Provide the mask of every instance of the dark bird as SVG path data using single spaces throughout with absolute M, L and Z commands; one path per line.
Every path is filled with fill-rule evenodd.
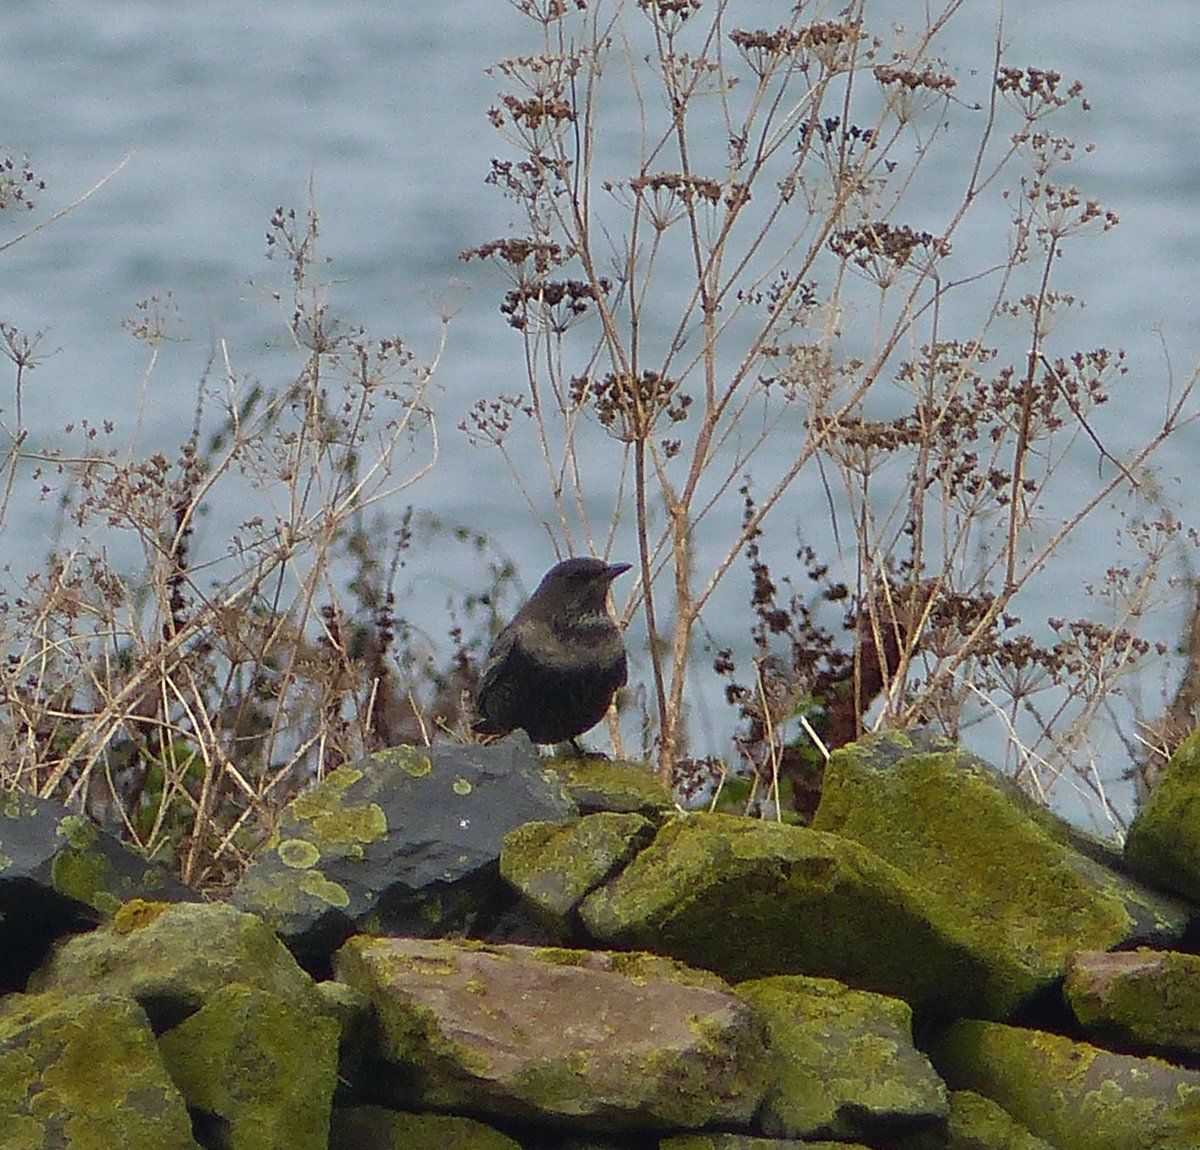
M 554 744 L 569 741 L 578 753 L 576 737 L 595 726 L 605 715 L 617 690 L 627 682 L 626 656 L 621 632 L 607 605 L 610 582 L 630 568 L 628 564 L 609 564 L 594 558 L 569 558 L 549 570 L 531 597 L 503 629 L 491 646 L 474 699 L 479 717 L 473 728 L 479 734 L 506 734 L 521 727 L 536 744 Z

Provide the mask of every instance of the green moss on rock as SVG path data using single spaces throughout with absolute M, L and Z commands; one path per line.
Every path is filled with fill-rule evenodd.
M 1013 1003 L 1008 970 L 989 972 L 956 911 L 948 902 L 916 886 L 908 876 L 854 841 L 807 828 L 719 814 L 701 814 L 671 821 L 619 875 L 584 899 L 580 913 L 585 927 L 597 940 L 625 947 L 654 950 L 715 971 L 734 982 L 783 972 L 824 975 L 906 999 L 918 1009 L 948 1016 L 982 1008 L 1001 1011 Z
M 856 840 L 905 872 L 913 882 L 956 908 L 979 953 L 986 955 L 992 971 L 1009 981 L 999 1003 L 1009 1007 L 1060 977 L 1068 954 L 1077 949 L 1105 949 L 1137 935 L 1147 908 L 1132 906 L 1129 881 L 1103 869 L 1048 833 L 987 764 L 956 748 L 934 752 L 917 750 L 902 733 L 869 736 L 834 753 L 826 768 L 822 799 L 812 826 Z M 1006 1011 L 993 1008 L 987 1012 L 999 1017 Z
M 570 929 L 573 913 L 584 896 L 631 859 L 654 835 L 654 826 L 647 818 L 635 813 L 601 812 L 564 823 L 535 822 L 525 824 L 506 835 L 500 857 L 501 877 L 536 906 L 547 924 L 565 933 Z
M 658 820 L 677 809 L 670 791 L 661 783 L 652 769 L 645 764 L 592 758 L 557 757 L 546 760 L 545 769 L 558 780 L 584 814 L 606 811 L 622 813 L 639 813 Z
M 950 1114 L 945 1129 L 923 1131 L 903 1139 L 897 1143 L 897 1150 L 1057 1150 L 1050 1143 L 1028 1131 L 1001 1107 L 987 1098 L 971 1091 L 952 1091 L 950 1097 Z
M 1071 957 L 1063 990 L 1073 1012 L 1090 1035 L 1144 1048 L 1156 1048 L 1200 1054 L 1200 955 L 1142 949 L 1119 953 L 1083 952 Z
M 827 1136 L 846 1138 L 865 1137 L 880 1129 L 895 1130 L 941 1124 L 948 1112 L 946 1089 L 926 1059 L 911 1043 L 912 1009 L 898 999 L 851 989 L 835 980 L 800 976 L 777 976 L 740 984 L 736 989 L 766 1022 L 769 1035 L 770 1082 L 758 1119 L 764 1132 L 776 1137 Z
M 213 993 L 205 1005 L 184 1022 L 161 1036 L 158 1041 L 168 1070 L 191 1107 L 215 1115 L 223 1122 L 227 1150 L 326 1150 L 332 1101 L 337 1078 L 339 1027 L 335 1019 L 299 1010 L 270 993 L 236 982 Z
M 144 1012 L 128 998 L 89 994 L 69 997 L 53 993 L 9 996 L 0 1008 L 0 1144 L 7 1150 L 60 1146 L 81 1150 L 111 1150 L 115 1147 L 197 1150 L 184 1101 L 166 1071 Z
M 58 947 L 47 964 L 32 977 L 29 988 L 79 994 L 100 991 L 127 995 L 140 1001 L 158 1025 L 171 1025 L 201 1006 L 211 993 L 230 983 L 241 982 L 257 986 L 299 1007 L 320 1007 L 312 981 L 270 929 L 260 919 L 223 904 L 176 904 L 160 909 L 142 902 L 115 916 L 120 929 L 110 926 L 68 939 Z
M 521 1150 L 519 1144 L 497 1130 L 473 1119 L 454 1115 L 409 1113 L 376 1106 L 361 1106 L 334 1111 L 329 1150 L 416 1150 L 427 1147 L 438 1150 Z
M 1131 824 L 1126 841 L 1125 856 L 1131 868 L 1154 884 L 1175 892 L 1195 902 L 1200 902 L 1200 730 L 1196 730 L 1180 745 Z
M 931 1051 L 939 1071 L 954 1088 L 975 1091 L 990 1098 L 1031 1131 L 1060 1150 L 1193 1150 L 1200 1145 L 1200 1072 L 1182 1069 L 1157 1059 L 1120 1055 L 1058 1035 L 996 1023 L 965 1020 L 955 1023 L 933 1040 Z

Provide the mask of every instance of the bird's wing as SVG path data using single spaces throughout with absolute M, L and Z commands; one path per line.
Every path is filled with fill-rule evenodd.
M 506 678 L 506 665 L 517 649 L 517 632 L 510 622 L 497 636 L 489 650 L 475 693 L 476 707 L 484 721 L 489 717 L 488 696 L 498 684 L 503 684 Z

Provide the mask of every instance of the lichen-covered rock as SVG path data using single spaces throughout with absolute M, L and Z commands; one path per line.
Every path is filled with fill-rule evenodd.
M 1150 882 L 1200 904 L 1200 729 L 1181 743 L 1131 824 L 1126 840 L 1125 857 L 1131 868 Z
M 950 1113 L 945 1129 L 921 1131 L 896 1143 L 896 1150 L 1057 1150 L 1050 1143 L 1032 1133 L 1014 1119 L 1001 1107 L 986 1097 L 971 1091 L 961 1090 L 950 1093 Z
M 972 1090 L 990 1098 L 1031 1131 L 1059 1150 L 1196 1150 L 1200 1145 L 1200 1072 L 1180 1068 L 1157 1059 L 1120 1055 L 1055 1034 L 990 1022 L 963 1020 L 953 1024 L 933 1040 L 931 1052 L 938 1070 L 953 1088 Z
M 1128 952 L 1081 952 L 1070 957 L 1063 990 L 1070 1006 L 1087 1033 L 1098 1040 L 1200 1055 L 1200 955 L 1140 949 Z
M 498 860 L 504 835 L 516 827 L 535 820 L 562 820 L 578 812 L 523 733 L 489 746 L 393 747 L 335 771 L 285 809 L 276 834 L 250 865 L 231 897 L 236 906 L 262 916 L 310 970 L 324 970 L 331 952 L 355 930 L 426 937 L 459 932 L 486 934 L 516 898 L 498 876 Z
M 167 1069 L 191 1108 L 219 1118 L 226 1150 L 327 1150 L 333 1093 L 337 1082 L 339 1026 L 334 1019 L 302 1011 L 270 993 L 237 982 L 215 991 L 201 1009 L 160 1037 L 159 1044 Z
M 982 1012 L 998 1018 L 1061 976 L 1068 954 L 1077 949 L 1104 949 L 1131 941 L 1180 937 L 1187 925 L 1187 910 L 1149 892 L 1127 877 L 1108 870 L 1050 834 L 994 770 L 969 753 L 942 741 L 932 746 L 897 733 L 870 736 L 835 752 L 826 766 L 823 795 L 812 826 L 858 841 L 906 873 L 915 884 L 955 906 L 994 976 L 1005 979 Z
M 136 900 L 123 907 L 110 924 L 88 934 L 70 938 L 58 946 L 48 962 L 30 979 L 30 990 L 59 990 L 67 994 L 98 992 L 124 994 L 138 1000 L 158 1031 L 177 1024 L 201 1006 L 215 990 L 238 981 L 265 990 L 304 1010 L 321 1013 L 322 1001 L 309 977 L 275 935 L 261 920 L 225 904 L 152 904 Z
M 391 1110 L 377 1106 L 360 1106 L 334 1111 L 329 1150 L 454 1150 L 521 1150 L 518 1143 L 495 1129 L 468 1117 L 429 1113 L 411 1113 Z
M 29 973 L 40 964 L 52 942 L 60 935 L 85 928 L 112 915 L 124 901 L 138 896 L 168 901 L 198 900 L 199 896 L 160 867 L 154 865 L 88 819 L 48 800 L 13 790 L 0 790 L 0 993 L 22 987 Z
M 6 1150 L 65 1150 L 69 1148 L 108 1147 L 124 1150 L 198 1150 L 185 1102 L 167 1072 L 144 1012 L 130 998 L 85 994 L 69 997 L 51 994 L 11 995 L 0 1004 L 0 1145 Z
M 583 897 L 625 864 L 654 837 L 654 824 L 638 813 L 601 812 L 563 823 L 529 823 L 511 832 L 505 839 L 500 858 L 500 875 L 536 908 L 541 920 L 560 937 L 568 938 L 577 925 L 576 910 Z
M 349 1080 L 357 1074 L 363 1061 L 374 1048 L 376 1034 L 373 1009 L 368 998 L 348 985 L 334 980 L 317 982 L 315 988 L 321 1000 L 324 1013 L 336 1021 L 340 1032 L 338 1051 L 339 1072 L 343 1078 Z
M 901 1000 L 852 989 L 834 980 L 799 976 L 777 976 L 738 984 L 736 992 L 750 1002 L 769 1029 L 769 1085 L 757 1120 L 764 1133 L 777 1137 L 895 1138 L 922 1126 L 941 1126 L 948 1113 L 947 1091 L 926 1057 L 912 1045 L 912 1010 Z
M 856 1142 L 761 1138 L 748 1135 L 721 1133 L 690 1133 L 666 1138 L 658 1143 L 658 1150 L 872 1150 L 872 1148 Z
M 823 975 L 907 1000 L 917 1010 L 942 1017 L 1007 1005 L 1007 971 L 994 975 L 974 948 L 960 916 L 947 902 L 916 887 L 905 874 L 856 842 L 807 828 L 714 813 L 688 816 L 668 823 L 620 874 L 585 898 L 579 911 L 590 935 L 606 944 L 653 950 L 717 972 L 732 982 L 782 973 Z
M 659 780 L 651 768 L 642 763 L 564 756 L 544 760 L 545 766 L 560 782 L 581 813 L 586 815 L 602 811 L 622 813 L 639 813 L 657 820 L 676 811 L 676 806 L 672 794 Z
M 357 936 L 333 957 L 337 975 L 371 997 L 381 1025 L 383 1055 L 395 1072 L 390 1083 L 376 1074 L 371 1083 L 398 1106 L 467 1112 L 504 1118 L 607 1131 L 744 1124 L 753 1115 L 762 1094 L 765 1069 L 764 1030 L 751 1008 L 716 977 L 655 956 Z

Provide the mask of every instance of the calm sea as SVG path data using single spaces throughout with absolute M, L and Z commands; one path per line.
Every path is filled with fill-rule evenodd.
M 266 222 L 277 205 L 305 206 L 311 185 L 320 212 L 336 311 L 378 336 L 401 334 L 422 356 L 434 353 L 446 308 L 455 313 L 437 379 L 443 453 L 434 479 L 411 490 L 412 502 L 447 521 L 489 531 L 521 562 L 528 587 L 554 559 L 546 534 L 510 488 L 496 455 L 470 448 L 454 428 L 477 397 L 515 389 L 524 375 L 520 344 L 497 313 L 502 284 L 494 274 L 457 260 L 461 249 L 520 229 L 513 206 L 484 184 L 489 158 L 502 148 L 485 117 L 500 84 L 484 70 L 500 56 L 537 49 L 511 4 L 453 0 L 435 5 L 373 0 L 220 0 L 184 5 L 168 0 L 9 0 L 0 11 L 0 146 L 29 157 L 49 185 L 36 214 L 0 217 L 0 241 L 84 193 L 132 152 L 126 167 L 75 212 L 0 255 L 0 320 L 43 335 L 47 357 L 26 382 L 23 417 L 33 444 L 58 444 L 67 421 L 115 419 L 118 440 L 170 451 L 188 434 L 199 378 L 221 340 L 238 375 L 279 386 L 297 371 L 268 290 L 283 283 L 284 269 L 264 261 Z M 1200 25 L 1193 0 L 1155 0 L 1139 8 L 1133 29 L 1128 5 L 1111 0 L 969 1 L 945 32 L 941 54 L 960 71 L 987 73 L 1002 9 L 1007 59 L 1054 69 L 1084 82 L 1094 110 L 1065 126 L 1096 149 L 1080 157 L 1076 179 L 1123 220 L 1106 239 L 1069 244 L 1059 275 L 1087 303 L 1062 334 L 1062 347 L 1124 346 L 1133 382 L 1105 424 L 1116 448 L 1149 436 L 1161 419 L 1172 371 L 1178 388 L 1200 356 L 1197 285 L 1200 262 L 1200 122 L 1193 98 L 1200 79 Z M 445 599 L 481 577 L 466 551 L 434 540 L 410 563 L 402 590 L 411 614 L 436 635 Z M 1067 552 L 1026 608 L 1030 618 L 1085 609 L 1077 586 L 1102 572 L 1117 515 L 1105 511 Z M 148 380 L 146 352 L 120 326 L 140 298 L 171 291 L 184 323 Z M 5 524 L 5 556 L 42 554 L 54 538 L 55 510 L 32 497 L 16 499 Z M 1195 483 L 1200 429 L 1191 428 L 1157 461 L 1186 521 L 1196 525 Z M 715 686 L 698 680 L 693 696 L 701 752 L 728 754 L 732 721 Z M 719 641 L 737 643 L 746 630 L 746 580 L 739 576 L 705 622 Z M 785 542 L 804 518 L 824 519 L 824 498 L 813 477 L 772 523 Z M 730 24 L 770 27 L 784 8 L 770 0 L 732 0 Z M 912 18 L 925 5 L 891 0 L 867 5 L 877 27 Z M 1179 602 L 1149 620 L 1152 635 L 1170 637 L 1183 616 Z M 228 512 L 215 507 L 200 541 L 219 548 Z M 1158 665 L 1142 684 L 1149 706 L 1172 680 Z M 601 438 L 594 481 L 602 491 L 614 468 Z M 998 199 L 981 213 L 982 227 L 1004 228 L 1006 209 Z M 1095 475 L 1095 457 L 1084 452 L 1073 474 L 1086 485 Z M 1125 765 L 1119 746 L 1109 739 L 1108 776 Z M 930 228 L 953 203 L 928 202 Z M 12 397 L 0 390 L 0 418 L 14 419 Z M 959 177 L 952 157 L 945 171 L 950 196 Z M 733 525 L 741 511 L 735 498 L 723 515 Z M 634 558 L 627 533 L 616 553 Z

